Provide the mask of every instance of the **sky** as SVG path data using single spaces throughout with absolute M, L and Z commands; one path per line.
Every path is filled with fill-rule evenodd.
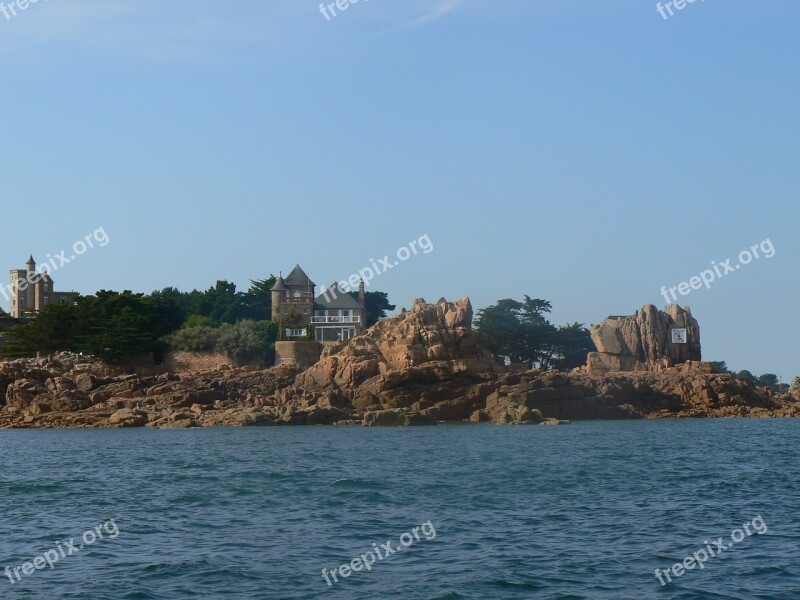
M 324 16 L 318 1 L 284 0 L 225 2 L 201 0 L 43 0 L 0 16 L 0 123 L 1 265 L 22 269 L 30 253 L 40 264 L 53 257 L 55 289 L 93 293 L 101 288 L 147 292 L 168 287 L 206 289 L 222 278 L 246 289 L 252 280 L 288 272 L 298 262 L 320 287 L 376 264 L 380 272 L 367 289 L 385 291 L 399 309 L 415 299 L 470 297 L 476 310 L 505 298 L 538 297 L 553 302 L 552 322 L 599 323 L 605 316 L 630 314 L 650 302 L 663 309 L 671 293 L 699 319 L 705 360 L 726 360 L 730 368 L 777 373 L 786 381 L 800 373 L 798 294 L 800 155 L 800 4 L 794 0 L 698 0 L 664 18 L 650 0 L 363 0 Z M 688 282 L 716 265 L 722 275 L 694 290 Z M 760 255 L 736 269 L 742 251 Z M 87 237 L 108 243 L 76 248 Z

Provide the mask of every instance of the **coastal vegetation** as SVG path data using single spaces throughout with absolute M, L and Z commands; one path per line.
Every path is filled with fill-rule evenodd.
M 738 372 L 733 371 L 728 368 L 726 361 L 710 361 L 716 372 L 732 374 L 738 379 L 751 382 L 758 387 L 762 387 L 769 388 L 777 392 L 783 392 L 788 391 L 790 386 L 787 384 L 781 384 L 778 375 L 771 373 L 766 373 L 759 376 L 756 376 L 748 370 L 742 370 Z
M 93 295 L 79 296 L 73 304 L 53 304 L 46 307 L 33 319 L 16 320 L 5 332 L 0 356 L 12 359 L 66 351 L 93 355 L 113 364 L 131 357 L 153 355 L 158 362 L 166 350 L 223 352 L 237 364 L 253 360 L 269 362 L 279 335 L 277 324 L 271 322 L 271 289 L 277 279 L 273 276 L 266 279 L 252 281 L 248 291 L 238 291 L 235 284 L 222 279 L 204 291 L 183 292 L 171 287 L 146 295 L 129 291 L 118 292 L 102 290 Z M 372 325 L 394 308 L 385 292 L 373 291 L 365 294 L 367 326 Z
M 139 356 L 153 353 L 158 355 L 163 349 L 160 339 L 180 326 L 183 319 L 180 311 L 173 301 L 159 296 L 147 296 L 129 291 L 117 292 L 103 290 L 94 295 L 79 297 L 74 304 L 52 304 L 39 313 L 36 318 L 26 320 L 5 332 L 2 355 L 7 358 L 31 357 L 41 353 L 47 354 L 62 351 L 78 352 L 92 355 L 112 363 L 130 356 Z
M 584 365 L 588 353 L 595 350 L 589 331 L 579 322 L 558 326 L 553 325 L 545 316 L 553 310 L 550 301 L 529 298 L 526 294 L 521 302 L 511 299 L 503 299 L 477 313 L 476 331 L 480 344 L 493 354 L 499 363 L 524 364 L 531 368 L 536 367 L 544 369 L 556 368 L 566 370 Z

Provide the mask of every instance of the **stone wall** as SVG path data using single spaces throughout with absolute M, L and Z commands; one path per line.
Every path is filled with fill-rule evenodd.
M 319 361 L 322 351 L 323 346 L 319 342 L 311 341 L 279 341 L 275 343 L 275 366 L 284 365 L 294 366 L 304 370 L 309 368 Z
M 165 354 L 163 366 L 169 370 L 175 372 L 200 372 L 216 370 L 227 367 L 234 367 L 233 362 L 225 353 L 203 352 L 171 351 Z

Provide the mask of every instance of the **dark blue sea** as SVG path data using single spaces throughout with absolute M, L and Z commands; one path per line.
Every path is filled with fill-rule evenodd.
M 177 430 L 94 430 L 0 431 L 0 568 L 10 567 L 0 581 L 0 598 L 110 600 L 385 598 L 424 599 L 792 599 L 800 596 L 800 420 L 677 420 L 575 423 L 567 426 L 452 425 L 410 428 L 317 427 Z M 684 562 L 681 572 L 662 585 L 654 573 Z M 714 544 L 721 536 L 725 551 Z

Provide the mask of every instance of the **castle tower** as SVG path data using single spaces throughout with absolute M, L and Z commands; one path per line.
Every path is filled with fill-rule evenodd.
M 280 274 L 271 290 L 272 307 L 271 316 L 272 321 L 276 323 L 280 322 L 281 316 L 281 305 L 283 296 L 288 289 L 282 276 Z
M 35 289 L 36 283 L 31 283 L 25 293 L 25 310 L 30 313 L 35 312 L 37 308 L 36 303 L 36 296 Z M 35 277 L 36 269 L 36 263 L 31 254 L 27 263 L 26 262 L 27 274 L 27 282 L 36 282 L 37 278 Z

